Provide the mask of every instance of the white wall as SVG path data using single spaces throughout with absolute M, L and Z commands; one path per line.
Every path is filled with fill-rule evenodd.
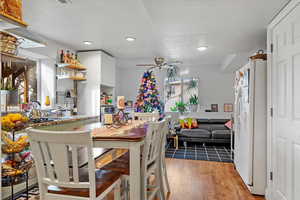
M 40 74 L 41 72 L 40 79 L 40 90 L 39 88 L 40 94 L 40 101 L 42 105 L 42 108 L 46 108 L 45 107 L 46 96 L 49 96 L 51 104 L 50 107 L 53 108 L 55 102 L 56 94 L 55 88 L 55 84 L 56 78 L 55 80 L 56 73 L 55 64 L 55 60 L 51 59 L 42 59 L 44 60 L 40 60 Z
M 131 100 L 135 102 L 137 94 L 138 94 L 138 89 L 140 85 L 142 76 L 145 71 L 145 69 L 141 68 L 117 68 L 116 71 L 116 96 L 125 96 L 126 100 Z M 157 80 L 159 92 L 160 95 L 163 95 L 163 75 L 159 74 L 157 70 L 155 70 L 155 73 Z
M 199 99 L 201 107 L 210 107 L 211 104 L 219 104 L 219 112 L 222 112 L 224 103 L 233 103 L 234 99 L 233 87 L 234 79 L 234 74 L 231 72 L 225 72 L 221 70 L 220 66 L 192 66 L 188 68 L 189 74 L 185 76 L 198 77 L 200 81 L 199 90 Z M 135 101 L 140 83 L 141 77 L 145 69 L 132 66 L 127 66 L 127 63 L 118 62 L 117 68 L 116 95 L 120 95 L 125 96 L 127 100 L 131 100 Z M 160 95 L 163 95 L 163 81 L 166 76 L 164 71 L 160 71 L 156 70 L 155 74 L 157 78 Z

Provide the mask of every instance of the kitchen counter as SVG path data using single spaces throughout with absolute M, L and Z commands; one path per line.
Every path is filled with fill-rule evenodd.
M 84 120 L 95 120 L 99 119 L 99 116 L 94 116 L 80 115 L 76 115 L 76 116 L 58 117 L 50 117 L 49 119 L 53 120 L 54 121 L 49 121 L 38 123 L 31 123 L 30 122 L 29 127 L 33 127 L 33 128 L 46 126 L 57 125 L 61 124 L 74 122 Z

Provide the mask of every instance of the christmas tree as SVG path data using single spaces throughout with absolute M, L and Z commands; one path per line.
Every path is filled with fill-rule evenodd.
M 138 112 L 152 112 L 157 110 L 160 113 L 162 113 L 162 107 L 160 102 L 159 101 L 159 95 L 158 90 L 156 84 L 156 80 L 153 71 L 146 71 L 143 75 L 142 80 L 141 78 L 141 83 L 135 105 L 135 111 Z

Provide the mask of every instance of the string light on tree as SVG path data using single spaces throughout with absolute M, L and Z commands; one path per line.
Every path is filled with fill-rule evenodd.
M 138 112 L 152 112 L 157 111 L 162 114 L 162 107 L 160 102 L 159 101 L 159 95 L 158 90 L 156 84 L 156 79 L 153 73 L 153 71 L 146 71 L 143 75 L 138 93 L 136 100 L 135 107 L 135 111 Z

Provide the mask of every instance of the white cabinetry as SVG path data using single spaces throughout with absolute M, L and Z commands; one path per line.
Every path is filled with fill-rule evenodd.
M 80 61 L 83 65 L 87 67 L 87 82 L 78 84 L 78 113 L 81 115 L 100 115 L 100 104 L 101 88 L 101 84 L 113 87 L 115 86 L 115 59 L 112 57 L 101 51 L 88 51 L 86 52 L 79 52 L 78 57 Z
M 107 86 L 111 87 L 115 87 L 115 76 L 116 72 L 115 65 L 116 65 L 115 58 L 112 57 L 104 53 L 101 53 L 101 84 Z

